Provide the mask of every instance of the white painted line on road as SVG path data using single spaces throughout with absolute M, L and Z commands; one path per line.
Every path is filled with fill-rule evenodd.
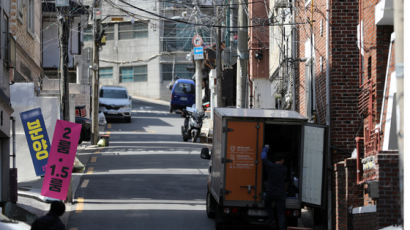
M 82 188 L 86 188 L 87 187 L 89 183 L 89 179 L 86 179 L 82 182 L 81 187 Z
M 167 111 L 159 110 L 143 110 L 145 108 L 140 108 L 141 110 L 133 109 L 131 112 L 137 113 L 142 114 L 140 113 L 145 114 L 143 113 L 147 114 L 149 113 L 164 114 L 171 114 Z
M 130 212 L 128 211 L 141 210 L 161 210 L 190 211 L 204 211 L 206 208 L 206 206 L 202 204 L 201 205 L 187 204 L 172 204 L 162 203 L 140 204 L 136 204 L 122 203 L 121 205 L 115 204 L 102 204 L 104 203 L 99 204 L 89 203 L 91 204 L 87 204 L 84 208 L 84 211 L 94 211 L 98 210 L 111 211 L 122 211 L 124 210 Z
M 131 204 L 190 204 L 205 205 L 206 203 L 207 202 L 203 199 L 185 200 L 163 200 L 147 198 L 135 198 L 133 199 L 87 199 L 83 202 L 86 203 L 92 203 L 99 204 L 97 203 L 108 204 L 124 204 L 122 203 Z
M 109 134 L 111 135 L 115 134 L 113 135 L 121 135 L 138 134 L 144 134 L 146 135 L 151 134 L 156 132 L 152 130 L 147 130 L 145 131 L 110 131 Z M 170 135 L 176 135 L 174 134 L 167 134 Z M 166 134 L 160 134 L 163 135 L 168 135 Z M 108 133 L 109 132 L 105 133 L 108 134 Z M 111 144 L 111 141 L 110 142 Z
M 152 174 L 157 175 L 208 175 L 208 169 L 189 169 L 167 168 L 160 168 L 156 169 L 152 168 L 154 169 L 132 169 L 112 170 L 108 170 L 108 172 L 94 172 L 93 175 L 114 175 L 118 174 L 137 175 L 139 174 L 142 175 Z
M 156 151 L 142 151 L 122 150 L 116 150 L 118 151 L 109 152 L 105 152 L 101 154 L 104 155 L 109 155 L 107 156 L 114 155 L 122 156 L 135 155 L 198 155 L 198 157 L 200 153 L 199 149 L 198 151 L 188 151 L 184 150 L 176 151 L 168 151 L 164 150 Z
M 194 143 L 190 142 L 174 141 L 114 141 L 110 140 L 110 144 L 153 144 L 155 145 L 151 147 L 161 147 L 157 144 L 161 143 L 162 144 L 173 144 L 184 145 L 188 145 L 193 146 L 191 145 L 206 146 L 210 144 L 204 143 Z M 144 134 L 149 135 L 151 134 L 149 134 L 144 132 Z M 119 146 L 113 146 L 117 148 Z M 160 134 L 163 135 L 165 134 Z M 133 147 L 135 147 L 134 145 Z

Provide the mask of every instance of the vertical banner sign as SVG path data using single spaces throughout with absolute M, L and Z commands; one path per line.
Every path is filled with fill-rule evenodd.
M 81 131 L 81 126 L 82 125 L 62 120 L 57 120 L 53 137 L 53 141 L 48 162 L 46 168 L 46 172 L 42 186 L 41 195 L 61 200 L 65 200 L 67 195 L 75 157 L 77 150 L 78 143 Z
M 47 132 L 42 113 L 40 108 L 36 108 L 31 110 L 20 113 L 20 115 L 26 136 L 27 142 L 31 155 L 36 175 L 38 176 L 42 176 L 45 174 L 47 161 L 49 156 L 50 144 Z

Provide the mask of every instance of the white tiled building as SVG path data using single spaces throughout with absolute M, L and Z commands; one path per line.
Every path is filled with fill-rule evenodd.
M 151 98 L 168 100 L 171 92 L 166 88 L 174 76 L 185 78 L 191 78 L 194 73 L 194 64 L 186 58 L 192 48 L 192 37 L 195 32 L 194 26 L 163 20 L 153 14 L 161 15 L 166 17 L 187 20 L 191 12 L 186 12 L 177 5 L 164 2 L 147 0 L 131 0 L 129 6 L 119 1 L 102 1 L 102 23 L 107 39 L 106 44 L 100 49 L 100 85 L 121 85 L 127 87 L 131 95 Z M 92 28 L 90 23 L 88 28 L 84 28 L 82 37 L 85 50 L 83 54 L 92 56 Z M 133 5 L 153 13 L 149 14 L 137 9 Z M 205 37 L 204 40 L 209 42 L 209 38 Z M 88 1 L 90 6 L 93 1 Z M 209 34 L 208 30 L 203 34 Z

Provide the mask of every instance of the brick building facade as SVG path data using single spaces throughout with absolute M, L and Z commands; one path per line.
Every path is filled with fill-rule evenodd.
M 299 63 L 296 81 L 296 109 L 316 123 L 329 125 L 331 159 L 333 166 L 332 198 L 333 224 L 334 229 L 377 229 L 399 223 L 400 211 L 400 201 L 398 179 L 398 156 L 395 135 L 394 88 L 394 40 L 392 19 L 392 10 L 388 11 L 390 1 L 374 0 L 369 1 L 359 0 L 338 1 L 330 0 L 307 0 L 296 2 L 296 18 L 298 33 L 298 57 Z M 325 26 L 328 18 L 329 27 Z M 326 73 L 329 78 L 327 83 Z
M 351 154 L 355 147 L 355 135 L 361 130 L 361 118 L 357 112 L 358 104 L 358 98 L 360 90 L 358 81 L 359 55 L 356 32 L 358 17 L 357 1 L 330 1 L 329 8 L 330 28 L 328 40 L 328 60 L 326 60 L 326 38 L 327 34 L 326 27 L 326 0 L 314 1 L 313 10 L 310 1 L 297 1 L 296 14 L 296 22 L 301 23 L 310 21 L 313 12 L 313 37 L 311 33 L 311 27 L 309 23 L 298 25 L 299 48 L 298 52 L 299 58 L 307 61 L 299 63 L 297 85 L 298 86 L 296 103 L 299 111 L 321 124 L 326 124 L 326 71 L 329 71 L 330 81 L 330 122 L 331 144 L 333 162 L 338 162 Z M 330 70 L 325 70 L 328 63 Z
M 41 29 L 41 18 L 42 16 L 41 1 L 29 0 L 25 1 L 15 0 L 11 0 L 10 19 L 10 33 L 16 38 L 16 65 L 14 71 L 14 82 L 33 82 L 38 86 L 42 75 L 41 60 L 41 53 L 40 44 L 41 37 L 40 33 Z

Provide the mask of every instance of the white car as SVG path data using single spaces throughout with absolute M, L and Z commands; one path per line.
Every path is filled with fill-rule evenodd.
M 29 225 L 23 222 L 12 220 L 0 213 L 0 229 L 3 230 L 30 230 L 31 228 Z
M 119 86 L 101 86 L 99 93 L 99 110 L 104 113 L 104 114 L 107 119 L 114 118 L 121 118 L 127 122 L 131 122 L 131 116 L 132 102 L 131 98 L 128 93 L 126 88 Z

